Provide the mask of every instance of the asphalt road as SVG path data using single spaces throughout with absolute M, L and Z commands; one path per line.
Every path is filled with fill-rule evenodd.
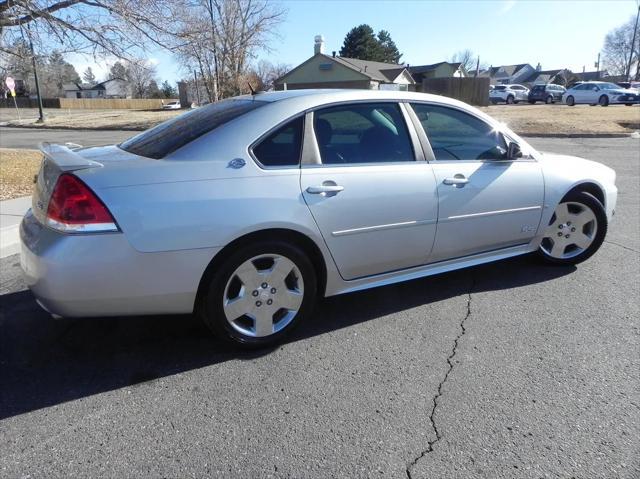
M 594 257 L 577 267 L 548 267 L 520 258 L 327 300 L 290 342 L 269 352 L 238 353 L 212 339 L 199 322 L 188 316 L 53 321 L 37 307 L 19 276 L 18 257 L 10 257 L 0 262 L 0 477 L 164 476 L 278 477 L 509 478 L 640 478 L 640 278 L 640 141 L 631 139 L 534 140 L 536 147 L 590 157 L 612 166 L 618 171 L 619 205 L 606 242 Z
M 52 129 L 16 128 L 0 127 L 0 148 L 37 148 L 39 143 L 43 141 L 61 143 L 70 142 L 87 146 L 94 146 L 118 143 L 136 134 L 136 131 L 109 130 L 86 130 Z

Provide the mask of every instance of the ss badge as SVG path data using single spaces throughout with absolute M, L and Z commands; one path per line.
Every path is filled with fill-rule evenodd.
M 534 226 L 530 225 L 523 225 L 521 228 L 521 232 L 524 233 L 530 233 L 535 232 L 536 228 Z

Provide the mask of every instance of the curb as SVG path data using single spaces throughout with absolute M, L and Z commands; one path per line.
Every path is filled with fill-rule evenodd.
M 144 131 L 156 125 L 152 125 L 147 128 L 143 128 L 137 127 L 138 128 L 128 127 L 108 127 L 92 128 L 88 127 L 82 128 L 77 128 L 65 126 L 31 125 L 16 125 L 4 124 L 0 123 L 0 127 L 6 128 L 19 129 L 46 130 L 58 130 L 81 131 Z
M 579 133 L 570 133 L 566 134 L 560 133 L 520 133 L 516 132 L 519 136 L 527 138 L 630 138 L 628 137 L 635 138 L 637 132 L 625 133 L 587 133 L 583 134 Z
M 20 251 L 19 225 L 15 225 L 0 229 L 0 258 L 3 258 L 19 253 Z

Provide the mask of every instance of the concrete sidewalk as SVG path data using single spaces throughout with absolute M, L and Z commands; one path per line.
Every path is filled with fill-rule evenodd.
M 23 216 L 31 206 L 32 199 L 31 196 L 28 196 L 10 200 L 0 201 L 0 259 L 12 255 L 19 252 L 19 226 Z

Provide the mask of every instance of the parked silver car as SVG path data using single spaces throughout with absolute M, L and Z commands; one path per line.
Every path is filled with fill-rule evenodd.
M 587 259 L 601 246 L 616 204 L 615 172 L 606 166 L 579 158 L 539 153 L 516 134 L 478 110 L 456 100 L 421 93 L 343 90 L 321 91 L 307 90 L 256 94 L 210 104 L 167 121 L 116 146 L 74 149 L 46 144 L 30 210 L 21 224 L 21 262 L 27 281 L 41 306 L 55 315 L 79 317 L 197 312 L 218 335 L 243 345 L 260 346 L 280 340 L 312 312 L 316 298 L 365 289 L 534 252 L 549 263 L 573 264 Z

